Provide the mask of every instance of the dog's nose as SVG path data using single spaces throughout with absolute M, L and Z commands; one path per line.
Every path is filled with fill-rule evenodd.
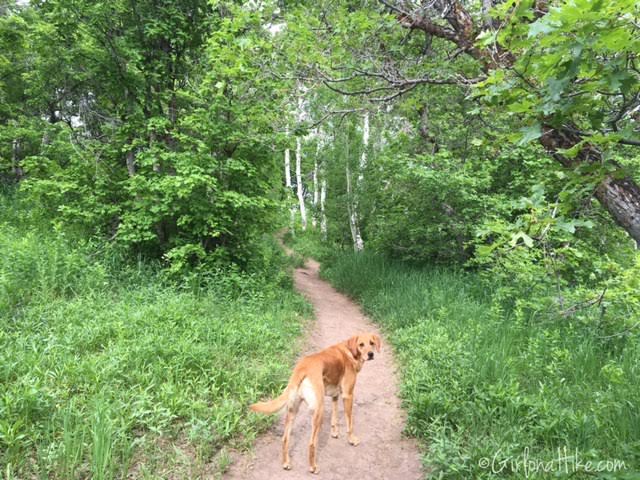
M 375 358 L 374 357 L 374 353 L 373 352 L 369 352 L 368 354 L 368 358 L 371 359 Z

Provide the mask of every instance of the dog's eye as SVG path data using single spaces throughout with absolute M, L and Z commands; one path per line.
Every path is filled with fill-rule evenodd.
M 374 342 L 372 341 L 370 341 L 370 345 L 373 346 L 374 346 Z
M 358 346 L 363 347 L 366 345 L 364 343 L 359 343 L 361 344 Z

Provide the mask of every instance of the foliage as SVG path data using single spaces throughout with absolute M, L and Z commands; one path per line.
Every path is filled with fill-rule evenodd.
M 298 72 L 321 70 L 323 82 L 311 92 L 309 112 L 318 116 L 330 109 L 357 113 L 351 117 L 333 116 L 321 127 L 320 157 L 328 159 L 325 175 L 330 191 L 326 209 L 329 224 L 327 245 L 350 246 L 349 213 L 352 200 L 347 193 L 345 169 L 364 178 L 355 186 L 365 248 L 413 263 L 455 264 L 479 270 L 485 283 L 496 289 L 497 299 L 518 317 L 565 318 L 596 322 L 611 335 L 635 324 L 636 294 L 621 295 L 634 272 L 635 246 L 594 197 L 605 175 L 637 177 L 638 157 L 618 140 L 635 138 L 638 82 L 635 39 L 615 47 L 634 31 L 637 5 L 625 1 L 618 8 L 598 2 L 569 2 L 500 4 L 491 11 L 494 28 L 483 20 L 477 46 L 513 59 L 513 69 L 497 64 L 487 70 L 488 79 L 471 87 L 460 79 L 485 74 L 483 62 L 459 55 L 466 50 L 451 51 L 445 38 L 423 38 L 373 4 L 304 6 L 306 23 L 288 26 L 287 38 L 312 51 L 299 59 Z M 584 137 L 560 162 L 532 141 L 565 122 Z M 366 108 L 372 114 L 372 143 L 365 172 L 358 172 L 358 160 L 363 152 L 359 113 Z M 573 161 L 587 143 L 603 151 L 602 161 Z M 479 20 L 480 8 L 468 5 L 473 20 Z M 391 3 L 409 13 L 412 4 Z M 455 28 L 447 15 L 452 12 L 443 7 L 442 16 Z M 332 29 L 323 30 L 315 13 Z M 379 100 L 384 95 L 393 96 L 394 103 Z
M 396 257 L 417 262 L 460 262 L 468 258 L 467 244 L 474 234 L 476 226 L 485 211 L 493 207 L 496 200 L 487 195 L 487 185 L 491 178 L 480 170 L 475 170 L 471 163 L 461 167 L 448 151 L 443 150 L 433 155 L 403 156 L 399 154 L 382 157 L 370 177 L 371 185 L 382 183 L 386 186 L 381 193 L 378 189 L 369 193 L 377 209 L 371 216 L 367 230 L 371 248 L 388 253 Z
M 285 234 L 283 239 L 286 245 L 292 248 L 294 255 L 299 255 L 301 261 L 311 258 L 322 261 L 330 259 L 339 247 L 335 245 L 328 245 L 316 231 L 311 230 L 304 232 L 299 232 L 293 235 L 289 231 Z
M 483 38 L 482 43 L 495 42 L 509 49 L 517 59 L 513 70 L 496 70 L 480 89 L 486 98 L 506 106 L 511 113 L 528 116 L 530 125 L 521 129 L 522 141 L 530 141 L 542 136 L 542 124 L 557 126 L 569 123 L 579 131 L 584 132 L 582 141 L 563 154 L 572 159 L 587 142 L 605 147 L 615 145 L 619 140 L 636 138 L 634 115 L 630 112 L 636 105 L 640 82 L 634 59 L 640 54 L 640 42 L 635 34 L 638 9 L 637 2 L 629 1 L 612 2 L 586 1 L 558 2 L 549 8 L 545 15 L 536 18 L 529 2 L 521 2 L 515 10 L 506 2 L 495 8 L 495 14 L 504 20 L 505 25 L 494 38 Z
M 247 265 L 253 244 L 273 225 L 279 191 L 279 176 L 274 175 L 273 145 L 278 141 L 272 123 L 280 87 L 262 74 L 257 59 L 271 54 L 270 33 L 262 28 L 261 13 L 226 4 L 213 5 L 199 0 L 178 2 L 137 2 L 131 9 L 128 2 L 43 2 L 3 15 L 0 40 L 12 45 L 7 60 L 8 80 L 1 87 L 7 102 L 0 121 L 2 176 L 21 180 L 21 190 L 48 212 L 54 225 L 111 240 L 151 257 L 163 257 L 177 269 L 195 264 L 210 253 L 213 260 Z

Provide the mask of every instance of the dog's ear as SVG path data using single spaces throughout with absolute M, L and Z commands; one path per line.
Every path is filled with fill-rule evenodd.
M 376 349 L 377 352 L 380 353 L 381 345 L 381 339 L 379 335 L 375 334 L 373 335 L 373 339 Z
M 360 353 L 358 349 L 358 336 L 354 336 L 347 340 L 347 347 L 355 359 L 359 357 Z

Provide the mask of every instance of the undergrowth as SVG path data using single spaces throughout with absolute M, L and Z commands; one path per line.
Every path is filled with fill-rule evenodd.
M 385 329 L 402 365 L 402 397 L 409 414 L 407 432 L 424 442 L 424 462 L 433 478 L 461 479 L 478 478 L 640 478 L 640 345 L 637 336 L 604 336 L 598 326 L 596 314 L 590 320 L 515 318 L 492 299 L 492 289 L 481 282 L 478 274 L 441 268 L 413 268 L 366 253 L 335 253 L 321 271 L 336 287 L 352 296 Z
M 185 478 L 209 477 L 229 463 L 225 452 L 228 447 L 245 447 L 270 424 L 270 419 L 247 414 L 247 404 L 276 392 L 286 379 L 305 317 L 311 313 L 306 303 L 293 291 L 290 279 L 282 273 L 286 261 L 272 240 L 262 240 L 263 260 L 270 264 L 250 275 L 230 269 L 197 273 L 179 280 L 167 276 L 158 265 L 132 260 L 104 246 L 66 238 L 64 234 L 40 228 L 37 221 L 25 221 L 28 212 L 19 209 L 12 198 L 4 198 L 0 227 L 0 466 L 0 479 L 36 478 L 65 479 L 165 478 L 167 474 Z
M 294 254 L 299 258 L 305 259 L 313 257 L 318 260 L 330 257 L 334 251 L 333 246 L 323 241 L 319 232 L 312 230 L 302 231 L 292 234 L 290 230 L 287 230 L 283 237 L 284 242 L 294 250 Z

